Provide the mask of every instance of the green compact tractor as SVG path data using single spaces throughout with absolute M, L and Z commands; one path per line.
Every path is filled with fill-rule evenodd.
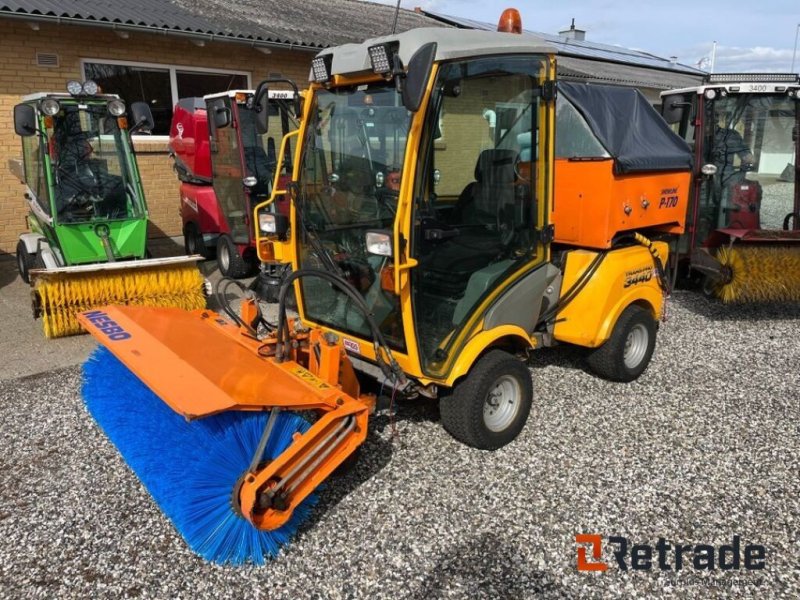
M 174 305 L 190 308 L 204 305 L 202 279 L 194 263 L 200 257 L 181 257 L 146 260 L 148 212 L 130 135 L 136 130 L 146 131 L 154 125 L 149 106 L 141 101 L 130 106 L 132 125 L 128 126 L 128 106 L 115 95 L 100 94 L 95 83 L 71 81 L 67 93 L 38 93 L 26 97 L 14 109 L 15 132 L 22 138 L 23 159 L 10 161 L 11 170 L 26 186 L 27 220 L 29 231 L 20 235 L 16 255 L 21 278 L 34 286 L 34 316 L 44 317 L 45 334 L 49 337 L 81 332 L 72 315 L 95 305 L 126 304 Z

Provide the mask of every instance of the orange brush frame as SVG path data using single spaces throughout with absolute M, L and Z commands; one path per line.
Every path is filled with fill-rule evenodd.
M 288 358 L 280 362 L 275 359 L 275 338 L 258 340 L 212 311 L 206 310 L 188 312 L 175 309 L 128 306 L 113 306 L 80 314 L 78 318 L 83 327 L 118 358 L 173 410 L 191 420 L 229 410 L 315 410 L 321 415 L 306 433 L 297 435 L 289 447 L 276 459 L 245 474 L 238 491 L 239 510 L 258 529 L 273 530 L 286 523 L 296 507 L 366 439 L 369 413 L 374 409 L 375 396 L 361 393 L 357 379 L 340 341 L 317 330 L 296 330 L 293 322 L 289 323 L 290 338 Z

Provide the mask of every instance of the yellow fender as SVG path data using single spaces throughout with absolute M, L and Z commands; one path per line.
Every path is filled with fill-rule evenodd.
M 496 345 L 499 340 L 511 338 L 521 346 L 530 348 L 534 347 L 534 342 L 524 329 L 515 325 L 503 325 L 487 330 L 482 330 L 471 338 L 460 352 L 449 373 L 444 385 L 452 387 L 459 378 L 467 374 L 477 359 L 489 348 Z
M 611 332 L 621 313 L 631 304 L 637 303 L 649 309 L 656 320 L 660 319 L 663 311 L 664 295 L 660 286 L 651 249 L 640 245 L 609 251 L 593 276 L 572 302 L 567 305 L 558 315 L 554 329 L 555 340 L 592 348 L 599 347 L 610 337 Z M 582 275 L 596 256 L 597 252 L 585 250 L 576 250 L 569 253 L 563 279 L 562 294 L 566 293 Z M 656 241 L 652 246 L 665 264 L 668 254 L 668 244 Z

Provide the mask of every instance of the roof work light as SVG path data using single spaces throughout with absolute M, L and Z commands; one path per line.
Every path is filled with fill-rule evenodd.
M 392 67 L 389 50 L 387 44 L 379 44 L 368 48 L 369 57 L 373 71 L 378 74 L 385 74 L 392 71 Z
M 328 55 L 318 56 L 312 59 L 312 75 L 315 82 L 320 83 L 324 83 L 330 80 L 331 77 L 330 72 L 332 60 L 332 54 L 326 54 Z
M 75 96 L 93 96 L 99 93 L 99 87 L 97 83 L 91 80 L 88 80 L 82 83 L 76 80 L 71 80 L 67 82 L 67 90 L 70 95 Z

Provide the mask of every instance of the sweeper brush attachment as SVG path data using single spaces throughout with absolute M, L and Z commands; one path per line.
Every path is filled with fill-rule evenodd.
M 281 361 L 275 357 L 275 338 L 257 338 L 212 312 L 129 306 L 114 306 L 83 313 L 78 317 L 82 325 L 104 345 L 85 363 L 83 394 L 87 408 L 191 548 L 206 559 L 223 563 L 262 563 L 267 557 L 274 556 L 306 517 L 315 501 L 314 490 L 366 439 L 368 414 L 374 405 L 374 397 L 360 395 L 355 375 L 340 343 L 315 332 L 292 327 L 291 354 Z M 302 411 L 306 420 L 291 411 Z
M 172 307 L 191 310 L 205 307 L 204 279 L 195 263 L 197 258 L 178 257 L 174 258 L 109 263 L 56 269 L 31 271 L 34 316 L 42 318 L 44 334 L 48 339 L 84 333 L 77 319 L 78 313 L 98 307 L 117 304 L 130 305 Z
M 88 410 L 192 550 L 209 561 L 234 564 L 249 562 L 261 564 L 266 557 L 274 556 L 307 517 L 317 498 L 312 494 L 296 509 L 286 524 L 272 531 L 262 531 L 253 527 L 232 505 L 232 493 L 241 474 L 246 472 L 268 420 L 268 414 L 252 412 L 228 412 L 189 422 L 171 410 L 106 349 L 100 347 L 84 365 L 83 395 Z M 264 460 L 271 461 L 281 454 L 293 440 L 293 434 L 306 432 L 311 425 L 299 416 L 289 413 L 281 413 L 263 454 Z
M 712 284 L 714 292 L 724 303 L 782 301 L 800 301 L 800 245 L 775 246 L 771 245 L 738 245 L 720 248 L 716 256 L 723 268 L 724 278 Z

